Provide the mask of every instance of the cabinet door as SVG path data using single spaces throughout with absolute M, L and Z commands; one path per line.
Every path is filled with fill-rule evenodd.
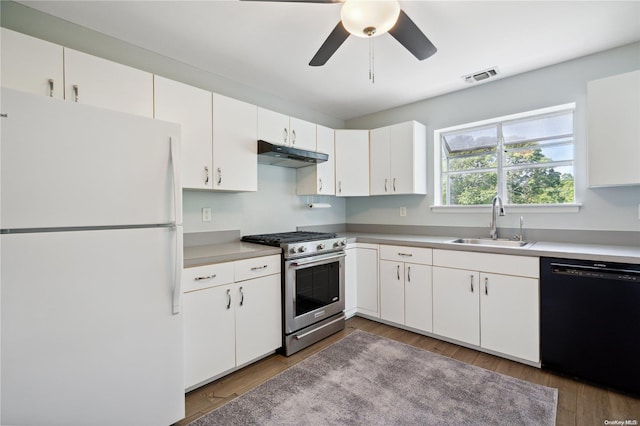
M 153 118 L 153 74 L 70 49 L 64 47 L 65 85 L 65 99 L 72 101 L 105 108 L 136 115 Z
M 378 250 L 366 248 L 357 248 L 357 302 L 358 312 L 375 317 L 379 317 L 378 290 Z
M 382 260 L 380 260 L 379 274 L 380 290 L 380 318 L 396 323 L 401 324 L 405 324 L 405 302 L 404 263 Z
M 213 189 L 211 175 L 213 167 L 212 158 L 212 97 L 211 92 L 158 76 L 154 76 L 154 102 L 156 119 L 178 123 L 181 125 L 182 182 L 183 188 L 204 189 Z
M 369 195 L 369 133 L 367 130 L 335 130 L 335 137 L 336 171 L 336 196 L 365 196 Z
M 223 372 L 235 367 L 235 334 L 234 305 L 232 299 L 232 285 L 226 285 L 185 293 L 183 297 L 185 373 L 185 389 L 192 387 Z
M 433 333 L 475 345 L 480 345 L 479 308 L 479 272 L 438 267 L 433 267 Z
M 627 73 L 589 82 L 587 86 L 588 177 L 590 186 L 639 185 L 640 181 L 640 122 L 640 71 Z
M 1 45 L 2 57 L 1 66 L 2 86 L 34 94 L 53 97 L 59 99 L 64 99 L 63 62 L 63 47 L 55 44 L 6 29 L 1 27 Z
M 236 306 L 236 365 L 240 366 L 276 350 L 282 346 L 281 300 L 281 274 L 276 274 L 240 282 L 234 285 L 234 302 Z
M 351 317 L 355 313 L 357 305 L 357 248 L 349 248 L 345 250 L 346 255 L 345 262 L 345 312 L 347 317 Z
M 502 275 L 481 273 L 480 280 L 481 343 L 482 347 L 535 362 L 540 362 L 539 345 L 539 287 L 537 279 Z
M 426 129 L 422 124 L 413 121 L 390 126 L 390 189 L 389 193 L 400 194 L 426 194 L 426 181 L 427 177 L 426 162 Z
M 213 189 L 227 191 L 257 191 L 257 131 L 256 127 L 257 113 L 257 106 L 220 95 L 213 94 Z
M 289 118 L 290 126 L 290 136 L 291 146 L 297 148 L 312 151 L 316 151 L 316 125 L 313 123 L 292 117 Z
M 381 128 L 370 130 L 370 189 L 371 195 L 384 195 L 391 192 L 390 172 L 390 126 Z M 394 151 L 397 149 L 394 146 Z
M 296 169 L 297 178 L 296 195 L 335 195 L 335 161 L 334 138 L 334 130 L 317 124 L 316 129 L 316 143 L 317 151 L 327 154 L 329 157 L 327 161 L 313 166 L 301 167 Z
M 291 145 L 291 140 L 289 132 L 289 117 L 285 115 L 266 109 L 258 107 L 257 130 L 258 139 L 266 141 L 274 144 L 285 145 Z
M 432 267 L 425 265 L 405 263 L 405 325 L 423 331 L 432 332 L 433 328 L 432 321 Z

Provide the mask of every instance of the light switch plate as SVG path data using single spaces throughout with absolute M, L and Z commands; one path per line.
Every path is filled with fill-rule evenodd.
M 400 215 L 401 217 L 405 217 L 407 214 L 407 212 L 406 207 L 402 206 L 404 207 L 400 207 Z
M 212 218 L 211 208 L 205 207 L 206 208 L 202 208 L 202 221 L 205 222 L 211 222 Z

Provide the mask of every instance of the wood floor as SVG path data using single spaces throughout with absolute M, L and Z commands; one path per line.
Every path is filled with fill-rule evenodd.
M 627 425 L 640 425 L 640 399 L 583 383 L 515 362 L 382 324 L 357 317 L 347 320 L 346 329 L 292 356 L 273 355 L 209 384 L 188 393 L 186 397 L 186 418 L 175 425 L 182 426 L 255 387 L 294 364 L 315 353 L 357 329 L 395 340 L 480 367 L 534 383 L 557 388 L 559 392 L 557 419 L 557 426 L 577 426 L 606 425 L 605 421 L 621 421 L 632 420 Z

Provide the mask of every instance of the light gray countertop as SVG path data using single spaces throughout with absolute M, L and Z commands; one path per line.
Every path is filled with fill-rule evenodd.
M 431 236 L 394 234 L 354 233 L 339 233 L 346 237 L 349 243 L 362 243 L 400 245 L 441 249 L 540 257 L 555 257 L 562 258 L 640 264 L 640 247 L 556 242 L 535 242 L 531 245 L 523 248 L 484 246 L 450 243 L 456 237 Z M 271 255 L 281 255 L 281 248 L 237 241 L 229 243 L 184 247 L 184 268 L 192 267 Z
M 491 253 L 541 257 L 554 257 L 574 259 L 595 260 L 625 263 L 640 264 L 640 243 L 638 247 L 574 243 L 552 242 L 539 241 L 522 248 L 485 246 L 451 243 L 457 237 L 425 236 L 417 236 L 397 234 L 388 234 L 340 233 L 347 237 L 348 243 L 361 243 L 382 244 L 403 245 L 441 249 Z
M 234 242 L 221 244 L 214 244 L 186 247 L 184 247 L 184 266 L 185 268 L 232 261 L 265 256 L 281 254 L 281 249 L 277 247 L 248 243 L 238 241 Z

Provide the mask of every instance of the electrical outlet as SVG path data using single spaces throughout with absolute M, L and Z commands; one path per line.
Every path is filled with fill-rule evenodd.
M 205 222 L 211 222 L 212 218 L 212 215 L 211 208 L 207 207 L 203 208 L 202 209 L 202 221 Z
M 407 214 L 406 207 L 402 206 L 404 207 L 400 207 L 400 215 L 401 217 L 405 217 Z

